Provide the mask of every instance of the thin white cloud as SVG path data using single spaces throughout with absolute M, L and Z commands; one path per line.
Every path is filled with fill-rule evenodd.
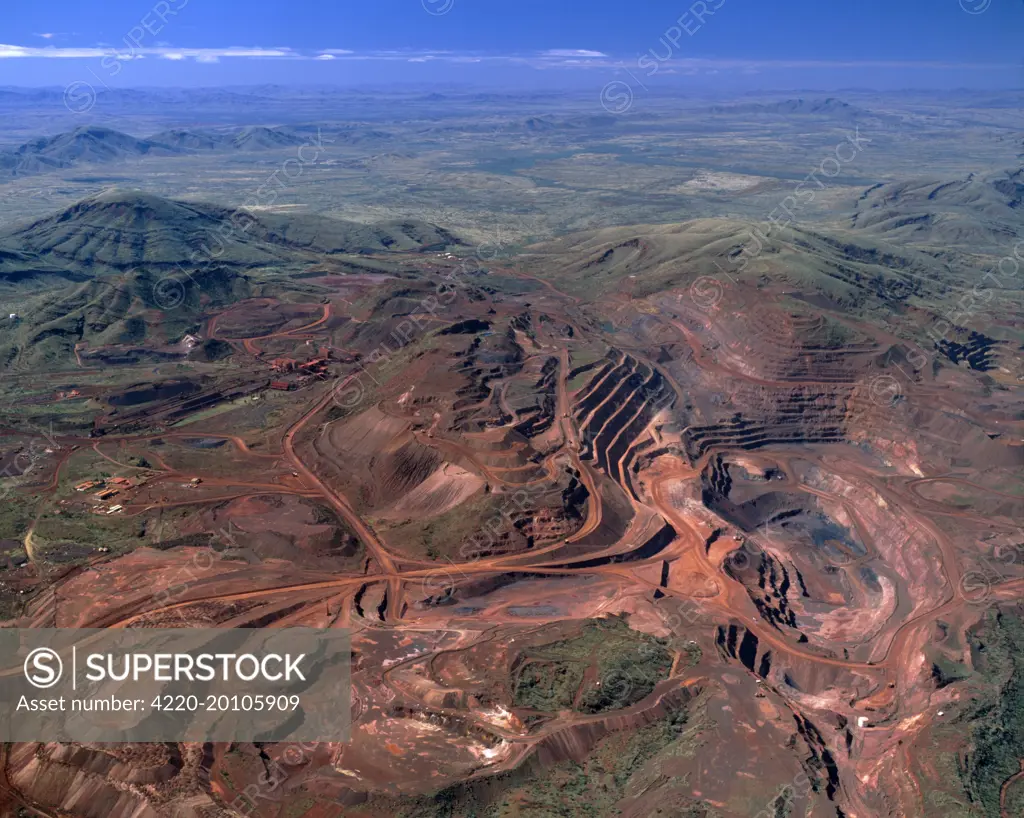
M 667 72 L 671 69 L 682 71 L 760 72 L 773 70 L 862 69 L 923 70 L 1002 70 L 1018 67 L 1010 63 L 959 62 L 949 61 L 863 60 L 768 60 L 708 58 L 671 58 L 663 60 L 654 59 L 649 54 L 636 58 L 609 57 L 585 59 L 565 57 L 558 58 L 550 56 L 550 51 L 534 56 L 510 56 L 502 59 L 540 69 L 562 68 L 569 69 L 613 69 L 648 75 Z M 659 69 L 655 72 L 650 69 L 655 65 Z
M 174 47 L 162 43 L 153 47 L 117 48 L 108 46 L 80 47 L 0 45 L 0 59 L 100 59 L 113 57 L 124 60 L 152 57 L 175 62 L 190 60 L 202 63 L 215 63 L 225 59 L 282 59 L 318 61 L 445 62 L 453 64 L 480 63 L 525 67 L 540 70 L 609 70 L 651 75 L 650 68 L 656 63 L 659 72 L 674 71 L 681 74 L 712 71 L 748 73 L 778 70 L 860 69 L 921 70 L 1004 70 L 1019 67 L 1013 63 L 981 62 L 878 60 L 770 60 L 674 57 L 664 60 L 651 59 L 651 54 L 636 58 L 615 57 L 596 51 L 581 49 L 553 49 L 539 52 L 512 54 L 435 50 L 381 50 L 360 52 L 339 48 L 327 48 L 309 52 L 285 46 L 268 48 L 234 46 L 218 48 L 198 48 Z
M 580 49 L 553 49 L 542 52 L 543 56 L 575 58 L 587 58 L 585 57 L 600 58 L 607 57 L 608 55 L 599 51 Z
M 70 59 L 81 58 L 91 58 L 97 56 L 103 56 L 109 52 L 108 50 L 92 48 L 27 47 L 14 45 L 0 44 L 0 58 L 28 58 L 32 57 L 53 58 L 66 58 Z
M 887 69 L 996 69 L 1014 67 L 1011 63 L 967 63 L 948 61 L 858 60 L 757 60 L 684 58 L 667 60 L 658 64 L 667 66 L 727 70 L 819 69 L 866 69 L 870 68 Z M 637 60 L 615 61 L 614 67 L 636 69 Z
M 140 56 L 151 56 L 174 60 L 193 59 L 210 63 L 220 58 L 301 58 L 302 55 L 289 48 L 260 48 L 238 47 L 216 48 L 128 47 L 122 49 L 107 47 L 35 47 L 6 44 L 0 44 L 0 59 L 90 59 L 111 56 L 130 59 Z
M 136 49 L 136 53 L 150 54 L 171 59 L 194 59 L 201 62 L 215 62 L 222 58 L 292 58 L 301 56 L 289 48 L 257 48 L 230 47 L 226 48 L 146 48 Z

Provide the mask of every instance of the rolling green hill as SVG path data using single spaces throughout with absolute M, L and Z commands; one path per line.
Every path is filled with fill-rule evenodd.
M 141 343 L 159 325 L 161 337 L 173 339 L 196 327 L 204 310 L 249 297 L 268 282 L 280 283 L 330 254 L 413 252 L 458 244 L 458 239 L 446 231 L 422 222 L 355 223 L 306 214 L 251 213 L 210 204 L 169 200 L 136 191 L 110 190 L 45 218 L 0 233 L 0 296 L 4 301 L 3 314 L 16 313 L 19 319 L 0 322 L 0 367 L 27 367 L 71 358 L 76 344 Z

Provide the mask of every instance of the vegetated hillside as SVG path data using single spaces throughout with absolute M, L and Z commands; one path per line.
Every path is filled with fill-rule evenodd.
M 849 217 L 849 226 L 865 233 L 896 241 L 940 248 L 961 247 L 975 251 L 989 250 L 1004 255 L 1019 236 L 1024 235 L 1024 169 L 1018 169 L 982 175 L 970 174 L 966 178 L 950 180 L 919 179 L 874 186 L 865 191 L 857 201 L 855 212 Z
M 301 213 L 254 213 L 212 204 L 171 200 L 143 192 L 112 189 L 37 221 L 0 232 L 0 249 L 46 260 L 50 266 L 61 265 L 75 272 L 122 271 L 140 265 L 159 270 L 189 269 L 212 264 L 226 268 L 243 268 L 300 261 L 310 254 L 379 252 L 392 250 L 411 251 L 444 247 L 458 242 L 449 232 L 422 222 L 391 222 L 375 226 Z
M 667 290 L 679 291 L 679 298 L 711 300 L 710 308 L 729 291 L 749 285 L 824 309 L 866 320 L 898 336 L 920 343 L 952 362 L 980 370 L 1003 369 L 1005 375 L 1015 369 L 1014 356 L 1023 339 L 1016 327 L 1023 317 L 1021 282 L 1005 274 L 999 284 L 982 278 L 996 265 L 999 251 L 975 252 L 951 246 L 940 252 L 923 245 L 890 242 L 864 231 L 794 225 L 786 230 L 769 231 L 768 226 L 721 219 L 703 219 L 672 225 L 644 225 L 608 228 L 574 234 L 528 248 L 520 260 L 525 271 L 589 302 L 615 295 L 642 299 Z M 1013 245 L 1008 242 L 1001 253 L 1009 253 Z
M 61 286 L 68 283 L 88 281 L 91 275 L 85 272 L 73 270 L 59 263 L 39 256 L 33 252 L 9 248 L 0 246 L 0 292 L 28 292 Z
M 529 816 L 611 815 L 662 816 L 677 818 L 721 818 L 725 814 L 702 798 L 693 788 L 679 786 L 680 779 L 664 772 L 680 759 L 691 758 L 705 749 L 717 725 L 707 712 L 710 693 L 702 690 L 697 697 L 684 703 L 667 705 L 665 715 L 635 728 L 616 731 L 597 740 L 588 752 L 561 757 L 551 752 L 543 762 L 534 760 L 513 771 L 490 778 L 453 785 L 429 796 L 378 796 L 368 799 L 369 815 L 399 814 L 411 818 L 472 818 L 497 818 L 514 814 Z M 764 796 L 775 815 L 786 815 L 787 803 L 783 797 Z M 750 783 L 740 780 L 736 787 L 751 787 Z
M 960 731 L 965 729 L 971 746 L 960 773 L 964 788 L 974 803 L 980 804 L 984 815 L 996 818 L 1000 815 L 1000 800 L 1002 785 L 1019 771 L 1024 748 L 1024 623 L 1019 608 L 991 611 L 983 623 L 972 635 L 972 652 L 986 688 L 983 697 L 971 701 L 957 717 L 957 725 Z
M 84 200 L 64 210 L 26 225 L 13 227 L 0 234 L 0 244 L 81 271 L 125 270 L 137 265 L 145 265 L 149 268 L 171 270 L 181 266 L 197 266 L 200 260 L 216 256 L 217 264 L 227 267 L 250 266 L 287 261 L 291 253 L 234 228 L 229 220 L 235 211 L 223 207 L 179 202 L 140 192 L 114 189 Z
M 591 298 L 623 290 L 638 298 L 676 287 L 688 287 L 701 276 L 717 278 L 723 285 L 739 279 L 752 283 L 765 276 L 807 293 L 816 293 L 849 308 L 878 306 L 913 294 L 928 298 L 939 289 L 920 280 L 932 273 L 936 265 L 933 258 L 913 250 L 903 251 L 843 232 L 827 232 L 798 227 L 763 239 L 764 226 L 722 219 L 701 219 L 674 225 L 642 225 L 601 229 L 575 234 L 528 248 L 523 264 L 570 293 Z
M 364 224 L 305 214 L 291 214 L 261 213 L 258 217 L 258 233 L 264 240 L 296 249 L 303 249 L 318 253 L 412 252 L 438 250 L 463 243 L 460 239 L 448 231 L 433 224 L 416 220 L 395 220 L 370 224 Z
M 98 126 L 85 126 L 51 137 L 43 137 L 26 143 L 14 150 L 0 153 L 0 170 L 12 176 L 33 174 L 83 163 L 102 163 L 119 161 L 151 154 L 171 155 L 175 152 L 173 147 L 152 140 L 140 139 L 112 129 Z
M 204 310 L 246 298 L 267 281 L 302 269 L 328 254 L 426 250 L 459 243 L 449 232 L 420 221 L 367 225 L 304 214 L 250 213 L 222 206 L 169 200 L 136 191 L 111 190 L 50 216 L 0 234 L 0 295 L 19 319 L 0 323 L 0 366 L 31 366 L 72 356 L 75 344 L 143 343 L 157 325 L 164 340 L 172 340 L 196 326 Z M 170 284 L 174 292 L 161 292 L 161 282 L 169 276 L 188 285 Z
M 0 324 L 0 368 L 28 369 L 61 364 L 74 364 L 75 345 L 83 342 L 93 346 L 120 343 L 145 344 L 158 329 L 157 343 L 177 340 L 185 333 L 197 329 L 204 310 L 248 298 L 254 292 L 254 283 L 246 276 L 220 267 L 193 271 L 188 286 L 163 293 L 160 284 L 164 274 L 148 270 L 134 270 L 91 278 L 85 281 L 43 291 L 8 302 L 17 309 L 17 320 L 4 319 Z M 165 310 L 168 300 L 174 301 L 174 309 Z

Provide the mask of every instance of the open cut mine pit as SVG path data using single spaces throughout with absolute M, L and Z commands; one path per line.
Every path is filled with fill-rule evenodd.
M 979 114 L 962 99 L 952 114 L 898 98 L 885 111 L 804 99 L 687 110 L 686 143 L 668 140 L 670 105 L 617 117 L 536 115 L 509 123 L 502 160 L 483 160 L 481 130 L 422 116 L 400 150 L 393 114 L 332 129 L 337 154 L 316 168 L 347 194 L 336 201 L 238 208 L 212 204 L 137 190 L 107 189 L 0 231 L 0 291 L 13 305 L 0 339 L 0 611 L 6 628 L 315 628 L 350 633 L 350 739 L 317 742 L 7 743 L 0 751 L 0 815 L 72 818 L 200 818 L 243 813 L 269 818 L 543 818 L 552 815 L 707 818 L 1018 818 L 1024 811 L 1024 479 L 1020 288 L 1010 276 L 979 293 L 980 271 L 1007 267 L 1007 237 L 1020 238 L 1021 171 L 963 170 L 959 139 L 995 162 L 1021 124 L 1002 96 Z M 841 176 L 799 222 L 767 235 L 747 222 L 803 174 L 760 175 L 763 120 L 787 122 L 788 153 L 802 156 L 817 137 L 792 122 L 872 124 L 879 146 L 949 138 L 935 165 L 956 179 L 906 181 L 874 156 Z M 138 155 L 200 163 L 200 151 L 231 151 L 230 174 L 263 171 L 272 152 L 303 146 L 311 125 L 228 129 L 163 132 Z M 62 174 L 111 135 L 89 127 L 3 153 L 14 186 L 35 173 Z M 514 199 L 497 252 L 482 252 L 486 194 Z M 703 121 L 730 122 L 726 158 L 707 163 Z M 455 92 L 401 100 L 410 110 L 454 104 Z M 414 218 L 430 199 L 460 230 Z M 579 173 L 603 169 L 572 197 L 589 216 L 567 206 Z M 207 236 L 224 239 L 216 257 L 195 261 Z M 294 196 L 322 196 L 321 182 L 303 178 Z M 516 225 L 511 217 L 536 210 L 550 221 Z M 365 184 L 376 187 L 372 208 L 353 198 Z M 50 157 L 70 139 L 74 156 Z
M 207 386 L 187 379 L 110 394 L 98 439 L 57 437 L 69 457 L 47 460 L 50 471 L 82 458 L 132 468 L 133 477 L 113 485 L 126 520 L 170 528 L 174 535 L 128 554 L 96 558 L 56 580 L 56 593 L 35 596 L 20 615 L 20 623 L 108 627 L 189 625 L 349 627 L 353 633 L 355 717 L 352 742 L 319 752 L 288 774 L 288 783 L 364 810 L 383 798 L 419 797 L 443 787 L 487 787 L 488 775 L 525 775 L 538 763 L 578 762 L 625 731 L 651 730 L 669 719 L 704 719 L 742 684 L 758 706 L 729 711 L 729 731 L 773 723 L 804 748 L 815 783 L 807 803 L 872 804 L 856 785 L 888 743 L 857 728 L 864 718 L 894 739 L 927 701 L 925 694 L 899 695 L 905 686 L 935 685 L 931 668 L 909 660 L 934 628 L 970 622 L 958 554 L 984 525 L 974 515 L 939 526 L 929 520 L 928 509 L 988 508 L 996 534 L 1015 499 L 972 480 L 920 478 L 925 462 L 964 460 L 964 452 L 931 444 L 914 459 L 893 459 L 899 416 L 926 419 L 940 410 L 927 384 L 909 383 L 886 419 L 863 388 L 886 345 L 868 327 L 785 311 L 768 301 L 725 307 L 699 335 L 692 328 L 706 319 L 669 297 L 663 313 L 640 311 L 611 336 L 576 322 L 575 301 L 551 288 L 542 307 L 469 288 L 436 327 L 377 358 L 359 346 L 379 338 L 342 322 L 340 344 L 326 322 L 335 307 L 278 309 L 271 298 L 247 302 L 209 319 L 208 327 L 261 369 L 281 365 L 264 354 L 268 339 L 301 333 L 317 346 L 341 346 L 366 363 L 328 383 L 311 382 L 302 401 L 279 403 L 277 428 L 226 436 L 214 418 L 179 431 L 173 422 Z M 118 790 L 120 763 L 103 748 L 78 747 L 71 755 L 48 748 L 28 767 L 21 749 L 7 756 L 9 779 L 27 799 L 42 799 L 52 764 L 77 766 L 114 810 L 145 808 L 140 796 Z M 203 778 L 246 765 L 215 747 L 208 752 L 165 755 L 128 773 L 153 788 L 184 787 L 203 799 Z M 146 416 L 170 423 L 159 433 L 122 432 L 134 406 L 145 404 Z M 181 586 L 155 606 L 147 587 Z M 354 377 L 361 381 L 357 400 L 343 392 Z M 645 355 L 643 339 L 655 334 L 659 347 Z M 259 336 L 241 333 L 259 314 Z M 395 301 L 383 296 L 384 326 Z M 934 667 L 957 662 L 951 650 Z

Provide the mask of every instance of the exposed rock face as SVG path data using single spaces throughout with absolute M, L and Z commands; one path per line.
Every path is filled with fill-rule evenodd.
M 131 745 L 107 748 L 56 744 L 34 745 L 15 745 L 7 758 L 7 779 L 12 788 L 31 803 L 46 803 L 66 813 L 96 818 L 152 818 L 172 814 L 200 818 L 216 805 L 209 794 L 208 759 L 200 746 L 150 745 Z

